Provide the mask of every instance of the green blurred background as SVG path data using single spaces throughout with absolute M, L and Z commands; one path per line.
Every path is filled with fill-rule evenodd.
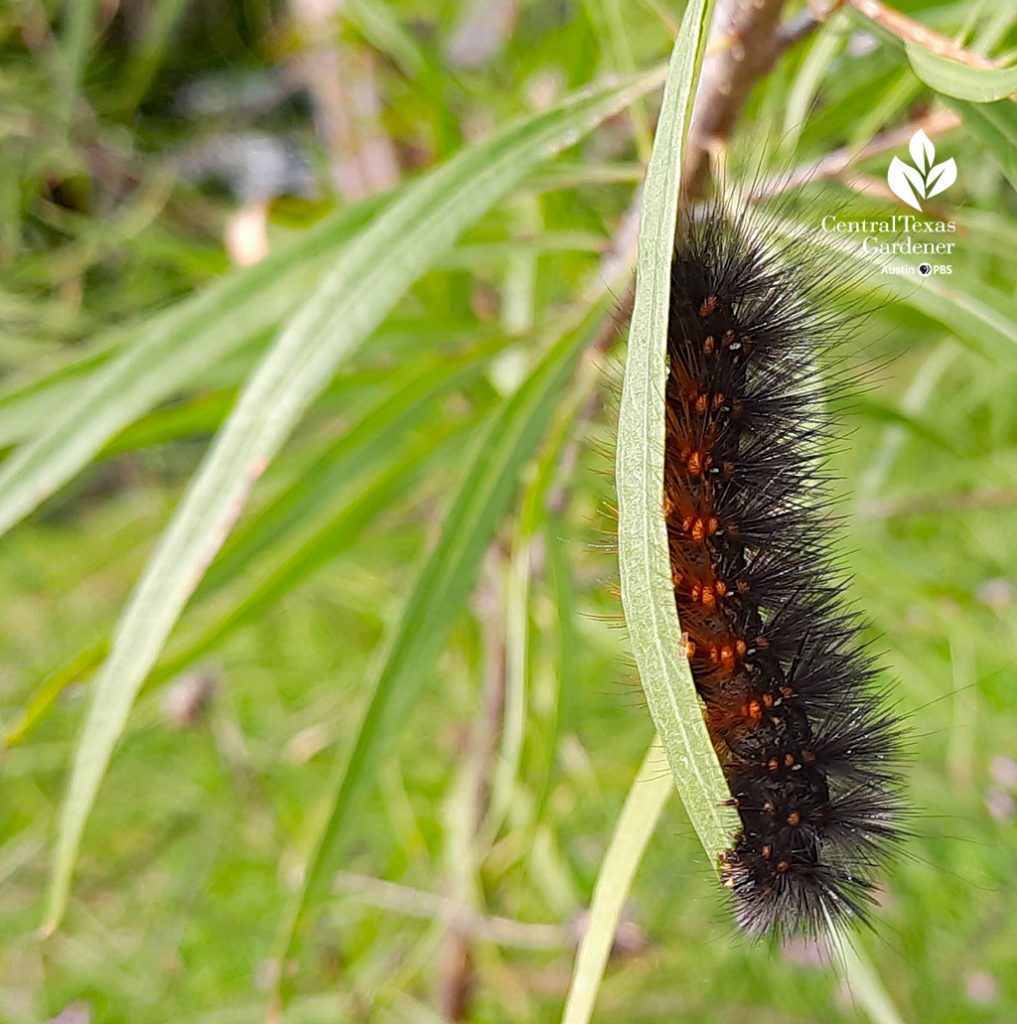
M 244 337 L 231 351 L 115 430 L 92 461 L 0 541 L 0 716 L 6 743 L 0 768 L 0 1020 L 15 1022 L 244 1022 L 264 1019 L 274 978 L 273 945 L 337 763 L 349 755 L 390 635 L 486 430 L 568 322 L 603 323 L 588 284 L 609 279 L 603 260 L 620 237 L 648 151 L 658 96 L 652 93 L 531 173 L 407 292 L 365 346 L 339 370 L 266 473 L 140 695 L 86 830 L 70 906 L 56 935 L 38 937 L 59 809 L 95 669 L 134 584 L 191 475 L 288 308 L 266 313 L 257 290 L 238 311 L 201 313 L 214 334 L 219 314 Z M 9 0 L 0 10 L 0 447 L 17 453 L 163 313 L 346 208 L 368 223 L 371 199 L 582 85 L 665 61 L 682 12 L 671 0 L 303 0 Z M 562 383 L 533 452 L 511 468 L 519 483 L 436 660 L 421 659 L 419 697 L 392 733 L 352 824 L 331 895 L 317 899 L 285 1021 L 558 1021 L 584 913 L 621 805 L 652 735 L 617 619 L 610 449 L 622 345 L 620 332 Z M 832 455 L 845 527 L 837 542 L 913 740 L 914 837 L 888 874 L 874 933 L 860 936 L 904 1022 L 1003 1022 L 1017 1018 L 1014 657 L 1017 646 L 1017 359 L 1013 279 L 1017 202 L 984 135 L 966 124 L 934 138 L 940 157 L 955 156 L 960 176 L 935 212 L 960 225 L 949 302 L 925 310 L 916 280 L 864 320 L 845 355 L 870 367 L 845 416 L 845 439 Z M 706 859 L 674 798 L 639 870 L 598 1005 L 597 1021 L 808 1022 L 864 1019 L 812 944 L 755 948 L 733 933 Z M 899 43 L 846 10 L 790 49 L 749 98 L 734 151 L 795 168 L 947 107 L 913 75 Z M 881 190 L 888 152 L 800 191 L 790 208 L 807 225 L 829 210 L 853 217 L 901 212 Z M 976 51 L 1002 56 L 1017 45 L 1017 12 L 1004 3 L 948 2 L 910 13 Z M 334 256 L 338 241 L 291 274 L 293 306 Z

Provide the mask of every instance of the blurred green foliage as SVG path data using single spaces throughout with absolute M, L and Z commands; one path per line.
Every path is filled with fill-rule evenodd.
M 69 913 L 56 935 L 37 937 L 59 810 L 93 675 L 136 580 L 208 445 L 273 335 L 339 252 L 339 239 L 297 264 L 276 309 L 258 289 L 234 311 L 208 300 L 191 323 L 216 337 L 221 321 L 237 334 L 229 354 L 178 383 L 106 441 L 101 453 L 0 541 L 0 712 L 7 745 L 0 768 L 0 862 L 5 922 L 0 943 L 0 1019 L 29 1024 L 85 1001 L 95 1022 L 263 1020 L 279 928 L 335 771 L 353 747 L 386 644 L 485 434 L 567 324 L 597 314 L 589 288 L 632 200 L 657 100 L 651 96 L 531 174 L 404 295 L 370 341 L 331 381 L 254 490 L 251 504 L 193 598 L 135 708 L 87 828 Z M 338 187 L 320 100 L 306 85 L 308 53 L 335 51 L 378 92 L 380 126 L 406 179 L 416 177 L 515 118 L 611 73 L 651 68 L 667 57 L 681 6 L 648 0 L 521 3 L 503 24 L 484 3 L 350 0 L 326 32 L 308 33 L 285 4 L 248 0 L 14 1 L 0 10 L 0 443 L 11 458 L 93 385 L 98 372 L 196 293 L 244 280 L 223 241 L 241 210 L 264 210 L 273 255 L 347 209 L 354 231 L 375 211 Z M 557 390 L 547 428 L 510 482 L 516 495 L 434 665 L 424 664 L 406 729 L 396 732 L 351 827 L 333 897 L 318 897 L 285 1021 L 432 1021 L 453 950 L 440 897 L 472 907 L 470 1022 L 557 1021 L 570 976 L 574 938 L 620 807 L 652 734 L 618 629 L 610 550 L 612 358 L 583 363 Z M 1017 204 L 982 122 L 935 138 L 961 172 L 942 204 L 960 228 L 948 303 L 964 329 L 908 292 L 865 318 L 852 353 L 872 368 L 846 412 L 846 437 L 832 455 L 844 492 L 842 555 L 913 737 L 914 838 L 889 874 L 876 934 L 860 936 L 905 1022 L 992 1022 L 1013 1019 L 1017 769 L 1011 675 L 1017 648 L 1017 537 L 1009 528 L 1017 498 L 1017 360 L 1013 268 Z M 636 879 L 621 944 L 599 997 L 599 1021 L 853 1021 L 861 1013 L 808 951 L 751 947 L 731 932 L 710 870 L 676 800 L 671 802 Z M 912 73 L 902 46 L 846 12 L 790 50 L 749 99 L 735 153 L 772 153 L 782 167 L 815 160 L 942 105 Z M 1017 44 L 1007 4 L 899 5 L 938 30 L 998 56 Z M 897 208 L 832 181 L 804 189 L 794 216 L 888 214 Z M 890 156 L 884 153 L 855 168 L 881 181 Z M 498 918 L 513 925 L 491 942 Z

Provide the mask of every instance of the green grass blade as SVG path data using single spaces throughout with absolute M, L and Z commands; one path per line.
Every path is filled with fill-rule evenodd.
M 545 534 L 549 572 L 556 616 L 557 668 L 555 675 L 556 692 L 550 723 L 542 746 L 548 753 L 544 780 L 535 802 L 534 820 L 537 825 L 543 822 L 547 806 L 551 796 L 561 735 L 568 729 L 574 728 L 577 700 L 577 682 L 580 644 L 573 576 L 568 554 L 566 525 L 561 515 L 555 513 L 547 519 Z
M 980 103 L 985 103 L 1005 99 L 1017 91 L 1017 67 L 1005 68 L 988 68 L 972 66 L 932 52 L 918 44 L 908 43 L 906 47 L 907 56 L 916 75 L 928 86 L 944 96 Z
M 130 423 L 247 342 L 282 321 L 306 295 L 323 270 L 325 260 L 332 261 L 340 246 L 384 204 L 372 199 L 333 216 L 255 266 L 229 276 L 203 292 L 154 317 L 113 357 L 79 383 L 71 399 L 59 392 L 41 406 L 50 410 L 50 422 L 42 433 L 16 450 L 0 467 L 0 535 L 7 531 L 85 466 L 113 436 Z M 95 345 L 101 353 L 105 346 L 100 342 Z
M 807 123 L 807 117 L 825 78 L 835 64 L 840 52 L 846 45 L 848 36 L 841 16 L 836 16 L 822 26 L 812 41 L 788 92 L 782 127 L 781 142 L 783 150 L 791 155 L 796 149 L 803 129 Z
M 74 657 L 59 666 L 44 677 L 24 707 L 14 718 L 13 722 L 5 727 L 1 749 L 5 750 L 20 744 L 52 707 L 67 687 L 92 674 L 107 655 L 109 650 L 109 642 L 105 638 L 76 653 Z
M 128 332 L 112 333 L 108 336 L 99 338 L 90 343 L 84 353 L 76 352 L 73 358 L 63 357 L 57 360 L 59 365 L 36 374 L 27 380 L 22 380 L 20 373 L 0 389 L 0 445 L 15 445 L 30 438 L 42 430 L 51 422 L 54 410 L 73 400 L 81 385 L 81 381 L 110 359 L 129 336 Z
M 309 904 L 327 887 L 349 829 L 352 809 L 372 780 L 384 751 L 392 745 L 422 688 L 428 668 L 444 642 L 444 638 L 469 595 L 483 555 L 515 493 L 520 472 L 535 451 L 589 334 L 604 310 L 601 302 L 577 330 L 567 331 L 496 414 L 476 450 L 475 458 L 446 516 L 441 537 L 423 567 L 393 635 L 351 754 L 330 788 L 327 814 L 310 856 L 305 878 L 282 930 L 277 963 L 287 963 L 296 948 Z
M 55 928 L 62 916 L 85 823 L 137 692 L 156 659 L 187 600 L 241 510 L 254 483 L 309 404 L 325 386 L 340 362 L 366 340 L 408 287 L 454 245 L 457 235 L 502 197 L 535 166 L 650 89 L 660 80 L 657 72 L 572 95 L 556 107 L 517 122 L 402 189 L 377 218 L 348 245 L 312 297 L 290 321 L 259 364 L 159 542 L 116 629 L 111 652 L 97 678 L 66 792 L 59 826 L 49 892 L 46 929 Z
M 655 742 L 648 751 L 627 796 L 597 877 L 587 925 L 579 946 L 561 1024 L 586 1024 L 591 1018 L 622 910 L 640 862 L 673 787 L 671 779 L 662 770 L 659 744 Z
M 739 824 L 735 811 L 721 806 L 730 794 L 705 724 L 687 660 L 684 656 L 672 585 L 663 504 L 665 350 L 670 288 L 670 270 L 685 134 L 704 47 L 712 4 L 701 0 L 688 6 L 673 53 L 645 186 L 641 219 L 636 291 L 620 407 L 617 448 L 618 536 L 622 602 L 632 647 L 647 702 L 688 815 L 714 865 L 720 852 L 729 847 Z
M 176 440 L 213 435 L 227 417 L 236 399 L 236 389 L 220 388 L 209 391 L 152 411 L 133 423 L 103 446 L 97 457 L 101 459 L 154 446 L 167 444 Z
M 99 5 L 97 0 L 64 0 L 64 27 L 60 50 L 63 63 L 60 78 L 60 90 L 64 117 L 68 126 L 73 122 L 75 104 L 77 100 L 91 44 L 91 38 Z
M 410 79 L 428 75 L 429 65 L 428 60 L 411 35 L 403 26 L 391 6 L 381 0 L 350 0 L 343 13 L 350 21 L 378 51 L 391 57 Z

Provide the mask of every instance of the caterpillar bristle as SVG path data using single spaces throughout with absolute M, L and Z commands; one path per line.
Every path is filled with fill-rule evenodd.
M 815 933 L 832 923 L 866 920 L 875 899 L 877 869 L 901 838 L 900 725 L 886 709 L 860 615 L 844 607 L 846 585 L 830 538 L 837 525 L 825 465 L 829 444 L 839 438 L 830 395 L 853 385 L 845 360 L 823 380 L 818 367 L 852 322 L 844 309 L 824 301 L 837 291 L 838 269 L 805 257 L 794 241 L 778 245 L 763 241 L 752 213 L 731 217 L 720 201 L 683 218 L 673 258 L 665 410 L 664 507 L 675 597 L 694 679 L 741 821 L 741 830 L 721 859 L 721 877 L 733 896 L 736 923 L 751 936 Z

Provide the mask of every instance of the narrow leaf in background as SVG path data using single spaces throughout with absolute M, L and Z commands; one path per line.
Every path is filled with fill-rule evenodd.
M 1009 100 L 1003 100 L 992 103 L 973 103 L 952 99 L 948 103 L 963 119 L 964 127 L 976 143 L 980 143 L 995 161 L 1014 189 L 1017 190 L 1017 105 Z
M 41 432 L 19 448 L 0 466 L 0 535 L 8 530 L 81 470 L 113 436 L 135 419 L 266 330 L 276 326 L 290 315 L 324 271 L 326 261 L 334 261 L 343 244 L 375 214 L 389 198 L 373 199 L 337 213 L 253 267 L 227 276 L 201 293 L 153 316 L 148 324 L 132 330 L 119 353 L 77 382 L 71 397 L 60 395 L 48 403 L 50 411 Z
M 907 43 L 906 48 L 908 58 L 917 76 L 928 86 L 945 96 L 981 103 L 985 103 L 1003 99 L 1017 92 L 1017 67 L 1005 68 L 988 68 L 972 66 L 931 52 L 926 48 L 913 43 Z
M 621 913 L 639 865 L 673 788 L 671 778 L 662 769 L 660 744 L 655 741 L 650 747 L 630 788 L 597 877 L 587 925 L 580 943 L 561 1024 L 587 1024 L 592 1016 L 597 995 L 614 939 Z
M 435 658 L 454 619 L 470 593 L 484 553 L 514 494 L 520 473 L 539 442 L 579 356 L 605 314 L 606 300 L 601 296 L 578 327 L 571 323 L 514 395 L 507 400 L 477 444 L 475 457 L 445 519 L 441 536 L 422 569 L 394 633 L 348 761 L 339 770 L 330 788 L 323 828 L 317 836 L 302 883 L 282 930 L 277 964 L 287 964 L 296 949 L 309 906 L 326 887 L 347 835 L 352 809 L 374 777 L 382 753 L 394 743 L 424 683 L 428 667 Z M 277 997 L 285 999 L 282 971 Z
M 242 509 L 255 482 L 309 404 L 325 386 L 342 359 L 361 345 L 412 283 L 450 249 L 460 232 L 482 215 L 540 161 L 552 155 L 659 83 L 658 72 L 573 94 L 553 109 L 518 121 L 485 142 L 468 149 L 403 190 L 346 248 L 333 269 L 272 345 L 246 385 L 233 412 L 203 462 L 149 562 L 115 631 L 111 652 L 96 681 L 65 796 L 56 845 L 45 929 L 54 930 L 63 914 L 82 833 L 98 789 L 139 688 L 154 663 L 187 600 Z

